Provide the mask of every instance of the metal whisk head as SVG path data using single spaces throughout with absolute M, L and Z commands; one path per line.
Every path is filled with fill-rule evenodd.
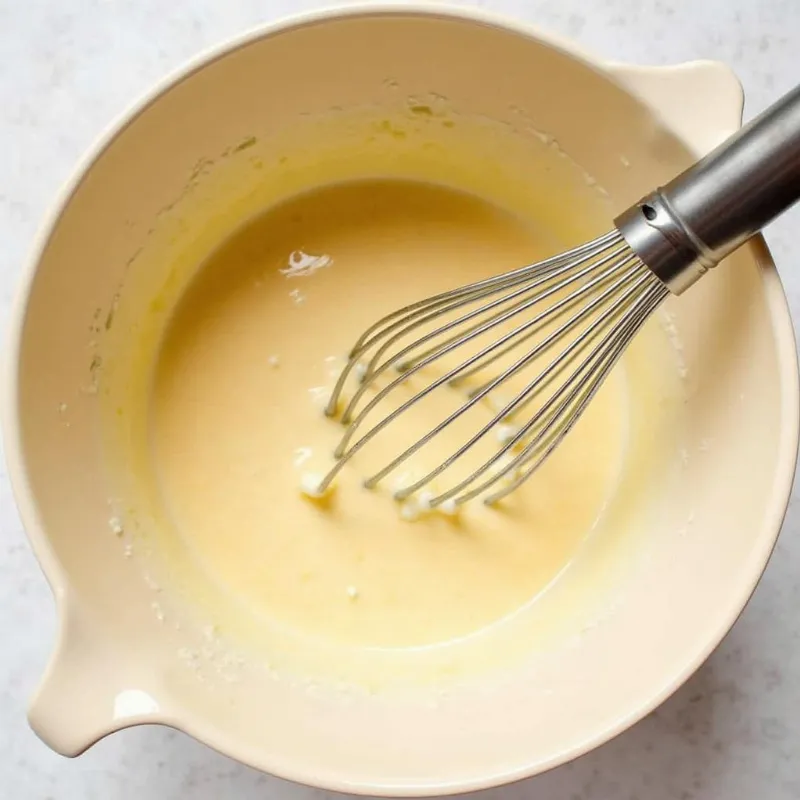
M 354 344 L 325 411 L 334 417 L 343 406 L 341 421 L 348 426 L 334 455 L 338 460 L 319 487 L 323 492 L 346 463 L 389 425 L 401 425 L 408 410 L 442 387 L 461 387 L 460 406 L 364 481 L 370 488 L 394 471 L 477 404 L 491 396 L 499 387 L 512 385 L 515 377 L 526 381 L 511 400 L 503 402 L 488 422 L 479 427 L 442 463 L 398 489 L 394 497 L 403 499 L 436 481 L 438 492 L 427 501 L 431 508 L 447 502 L 459 504 L 481 495 L 490 504 L 510 493 L 530 477 L 571 430 L 635 334 L 670 291 L 630 248 L 620 233 L 616 230 L 552 258 L 421 300 L 386 316 L 368 328 Z M 501 425 L 511 432 L 480 465 L 442 491 L 452 466 Z M 426 377 L 439 370 L 420 390 L 375 421 L 369 421 L 411 376 Z M 351 373 L 360 378 L 360 384 L 345 404 L 343 393 Z
M 695 164 L 633 205 L 614 220 L 615 230 L 564 254 L 414 303 L 384 317 L 365 331 L 354 346 L 326 410 L 331 417 L 337 412 L 347 378 L 357 367 L 363 370 L 362 382 L 344 409 L 342 420 L 348 427 L 335 453 L 339 460 L 318 487 L 323 492 L 346 463 L 388 426 L 398 423 L 441 386 L 464 386 L 494 364 L 493 376 L 481 378 L 458 407 L 365 481 L 371 487 L 414 455 L 503 384 L 516 387 L 515 377 L 528 379 L 510 402 L 506 402 L 444 461 L 395 492 L 399 500 L 437 481 L 429 506 L 464 502 L 481 494 L 490 504 L 511 492 L 531 476 L 572 429 L 635 334 L 669 292 L 678 295 L 800 198 L 800 90 L 798 86 Z M 450 470 L 490 432 L 511 419 L 514 434 L 476 468 L 441 491 Z M 405 401 L 400 388 L 408 378 L 425 377 L 438 367 L 444 371 Z M 388 403 L 390 411 L 373 424 L 367 419 Z

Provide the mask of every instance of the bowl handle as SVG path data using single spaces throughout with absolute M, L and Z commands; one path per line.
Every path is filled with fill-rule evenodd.
M 164 722 L 164 714 L 152 692 L 142 687 L 141 669 L 135 679 L 127 665 L 138 661 L 113 650 L 106 637 L 97 635 L 97 629 L 87 623 L 87 618 L 77 612 L 77 604 L 62 600 L 58 642 L 38 689 L 31 702 L 28 713 L 29 724 L 38 737 L 54 751 L 68 757 L 78 756 L 105 736 L 120 729 L 140 724 Z
M 734 72 L 724 63 L 712 61 L 695 61 L 666 67 L 644 67 L 613 63 L 607 65 L 608 70 L 623 87 L 644 102 L 668 129 L 672 130 L 699 156 L 704 155 L 741 127 L 744 96 L 742 86 Z

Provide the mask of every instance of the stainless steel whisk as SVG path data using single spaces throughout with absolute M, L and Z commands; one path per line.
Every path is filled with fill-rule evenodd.
M 520 355 L 498 374 L 480 381 L 456 410 L 364 482 L 372 488 L 477 403 L 546 354 L 553 353 L 552 360 L 534 374 L 522 390 L 441 464 L 394 493 L 401 500 L 429 485 L 488 434 L 513 419 L 512 432 L 493 455 L 463 479 L 425 499 L 429 507 L 460 504 L 480 495 L 490 504 L 509 494 L 530 477 L 568 434 L 640 328 L 667 295 L 681 293 L 800 198 L 800 91 L 797 87 L 691 168 L 638 202 L 614 220 L 615 230 L 563 254 L 416 302 L 387 315 L 368 328 L 354 344 L 325 411 L 330 417 L 337 414 L 347 378 L 356 371 L 362 381 L 340 416 L 347 428 L 335 454 L 337 461 L 318 488 L 324 492 L 346 462 L 413 405 L 444 385 L 458 386 L 520 347 Z M 472 343 L 477 349 L 367 429 L 363 425 L 367 416 L 408 378 Z M 477 339 L 506 325 L 514 325 L 488 344 L 477 346 Z M 542 403 L 519 422 L 535 398 Z M 376 382 L 389 379 L 381 389 Z

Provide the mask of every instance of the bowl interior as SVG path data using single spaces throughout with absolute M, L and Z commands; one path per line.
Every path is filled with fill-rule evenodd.
M 456 17 L 399 12 L 323 19 L 252 38 L 188 74 L 143 107 L 90 164 L 47 236 L 23 307 L 12 424 L 20 426 L 9 455 L 28 528 L 48 573 L 87 643 L 76 656 L 91 676 L 94 642 L 126 675 L 121 690 L 141 689 L 158 700 L 160 717 L 247 763 L 305 782 L 352 790 L 419 793 L 485 785 L 545 769 L 600 742 L 652 707 L 700 662 L 731 624 L 754 586 L 777 534 L 793 463 L 795 369 L 781 292 L 765 250 L 757 244 L 743 250 L 667 309 L 683 359 L 682 441 L 665 442 L 651 465 L 650 513 L 639 521 L 647 545 L 626 568 L 625 580 L 606 598 L 602 619 L 572 615 L 557 639 L 530 664 L 491 681 L 446 691 L 418 688 L 397 701 L 360 692 L 332 693 L 275 678 L 245 664 L 234 682 L 227 679 L 214 652 L 199 670 L 178 655 L 204 648 L 202 630 L 163 624 L 153 613 L 154 593 L 139 559 L 124 559 L 119 540 L 109 531 L 109 491 L 102 439 L 104 370 L 113 370 L 114 349 L 135 337 L 156 341 L 164 316 L 148 323 L 147 304 L 177 296 L 193 262 L 250 210 L 304 185 L 312 171 L 272 169 L 274 160 L 319 116 L 359 132 L 350 111 L 408 113 L 409 99 L 507 127 L 547 156 L 550 186 L 560 187 L 588 173 L 609 196 L 581 194 L 569 214 L 531 194 L 541 222 L 559 227 L 562 239 L 575 241 L 608 227 L 613 214 L 688 164 L 691 154 L 647 109 L 602 72 L 553 46 L 506 29 Z M 345 177 L 352 166 L 333 145 L 313 165 L 315 180 Z M 446 146 L 435 159 L 408 156 L 401 169 L 429 176 L 447 162 Z M 359 155 L 362 170 L 390 170 L 385 153 L 399 153 L 396 142 Z M 482 171 L 478 167 L 466 182 L 480 192 Z M 616 564 L 595 562 L 592 568 L 616 575 Z M 118 379 L 118 391 L 142 391 Z M 634 430 L 647 437 L 647 418 Z

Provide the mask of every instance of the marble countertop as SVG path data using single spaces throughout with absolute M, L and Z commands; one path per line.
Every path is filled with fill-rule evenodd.
M 111 0 L 0 0 L 0 167 L 0 313 L 6 321 L 11 294 L 38 223 L 59 186 L 101 129 L 158 78 L 203 48 L 261 22 L 316 5 L 312 0 L 204 0 L 115 2 Z M 633 729 L 588 756 L 541 777 L 485 793 L 492 800 L 750 800 L 800 799 L 800 504 L 795 491 L 775 555 L 751 603 L 721 647 L 677 695 Z M 30 731 L 25 720 L 26 703 L 44 667 L 55 634 L 53 602 L 22 531 L 4 471 L 0 478 L 0 797 L 10 800 L 200 800 L 278 797 L 282 800 L 322 800 L 324 793 L 288 784 L 246 768 L 175 732 L 153 727 L 125 731 L 104 741 L 81 758 L 70 762 L 50 752 Z M 799 80 L 800 4 L 797 0 L 480 0 L 477 4 L 518 17 L 572 38 L 601 55 L 637 63 L 668 63 L 697 58 L 719 59 L 731 64 L 744 82 L 749 117 Z M 800 247 L 790 236 L 800 222 L 800 211 L 794 210 L 769 230 L 768 237 L 783 275 L 795 320 L 800 320 Z

